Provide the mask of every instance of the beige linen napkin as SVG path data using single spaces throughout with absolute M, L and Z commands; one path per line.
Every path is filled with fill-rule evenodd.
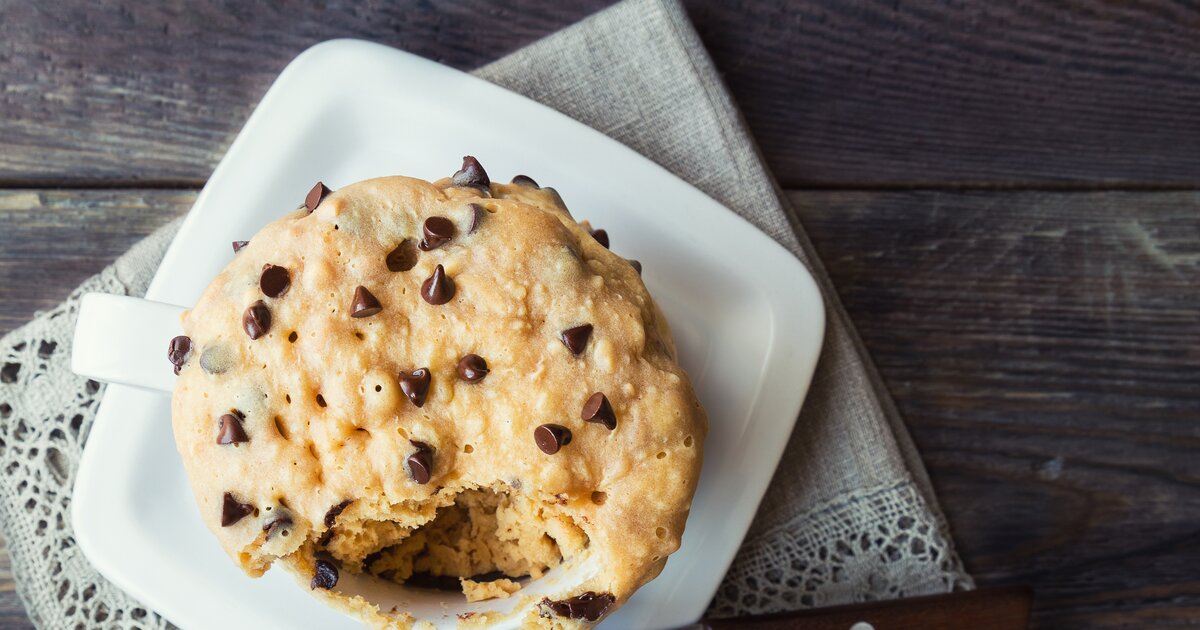
M 781 463 L 751 529 L 710 608 L 711 615 L 730 616 L 970 588 L 916 451 L 798 222 L 763 165 L 753 141 L 682 8 L 673 0 L 627 0 L 477 71 L 476 75 L 542 102 L 636 149 L 741 214 L 789 249 L 810 268 L 825 294 L 828 319 L 824 350 L 806 402 Z M 81 285 L 67 301 L 0 340 L 0 494 L 4 498 L 0 521 L 9 542 L 18 589 L 34 622 L 41 627 L 164 627 L 166 622 L 101 578 L 74 545 L 69 515 L 70 495 L 79 456 L 103 388 L 69 373 L 70 346 L 78 296 L 89 291 L 142 295 L 180 221 L 176 219 Z

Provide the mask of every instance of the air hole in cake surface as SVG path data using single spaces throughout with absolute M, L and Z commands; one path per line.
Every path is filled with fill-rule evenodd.
M 470 444 L 466 444 L 463 448 L 463 452 L 469 454 L 474 452 L 474 447 Z
M 403 585 L 406 591 L 436 589 L 447 603 L 518 597 L 522 588 L 559 566 L 569 570 L 572 557 L 580 556 L 590 543 L 587 535 L 558 504 L 539 501 L 499 485 L 498 489 L 470 489 L 454 494 L 454 503 L 439 509 L 430 518 L 430 511 L 399 504 L 383 519 L 376 512 L 371 519 L 356 519 L 343 512 L 323 548 L 342 568 L 343 574 Z M 462 593 L 454 597 L 449 591 Z
M 656 459 L 663 459 L 668 455 L 664 452 L 659 451 L 656 455 Z
M 317 405 L 322 408 L 326 408 L 327 404 L 325 400 L 321 394 L 316 394 L 315 400 Z
M 357 331 L 354 333 L 355 337 L 359 340 L 363 340 L 365 338 L 363 334 L 361 332 Z
M 296 331 L 291 331 L 287 339 L 290 343 L 294 343 L 298 340 L 298 335 Z
M 663 527 L 656 527 L 655 534 L 657 538 L 661 539 L 665 538 L 666 534 L 666 529 Z
M 689 448 L 693 446 L 694 441 L 693 436 L 688 435 L 685 439 L 684 442 L 684 446 Z
M 288 405 L 289 404 L 291 403 L 291 399 L 290 394 L 285 394 L 285 401 Z
M 274 425 L 278 433 L 282 439 L 287 440 L 289 439 L 289 434 L 284 423 L 283 419 L 279 416 L 274 416 Z
M 600 491 L 595 491 L 591 493 L 591 499 L 594 504 L 599 505 L 604 505 L 607 499 L 607 493 Z

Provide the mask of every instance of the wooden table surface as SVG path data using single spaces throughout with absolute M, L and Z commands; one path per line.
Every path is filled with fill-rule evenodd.
M 1166 0 L 1126 2 L 959 0 L 955 2 L 694 0 L 687 9 L 743 111 L 774 175 L 787 191 L 900 408 L 927 463 L 967 565 L 981 584 L 1033 584 L 1036 628 L 1182 626 L 1200 619 L 1200 126 L 1200 11 Z M 465 70 L 493 60 L 602 8 L 605 0 L 544 1 L 506 7 L 485 2 L 247 3 L 219 1 L 157 3 L 107 0 L 48 3 L 0 2 L 0 334 L 54 303 L 141 237 L 188 209 L 209 173 L 277 73 L 301 50 L 323 39 L 351 36 L 387 43 Z M 27 625 L 4 562 L 0 566 L 0 623 L 9 628 Z

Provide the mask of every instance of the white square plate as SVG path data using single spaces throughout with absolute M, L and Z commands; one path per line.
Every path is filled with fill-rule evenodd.
M 163 260 L 146 298 L 189 306 L 230 259 L 229 242 L 247 237 L 298 203 L 317 179 L 335 188 L 370 177 L 401 173 L 433 180 L 454 172 L 465 154 L 476 155 L 496 181 L 524 173 L 559 191 L 575 216 L 607 229 L 618 254 L 643 261 L 645 281 L 672 323 L 682 360 L 711 419 L 704 469 L 681 549 L 671 557 L 664 572 L 603 625 L 607 628 L 664 628 L 694 622 L 703 612 L 739 546 L 774 471 L 801 406 L 818 357 L 825 322 L 822 301 L 814 281 L 795 257 L 736 214 L 625 146 L 542 105 L 456 70 L 381 45 L 342 39 L 317 45 L 296 58 L 280 75 L 212 175 Z M 168 396 L 114 385 L 105 392 L 74 486 L 73 522 L 79 546 L 103 575 L 183 628 L 354 628 L 356 622 L 318 603 L 280 569 L 255 581 L 234 567 L 201 522 L 171 436 Z

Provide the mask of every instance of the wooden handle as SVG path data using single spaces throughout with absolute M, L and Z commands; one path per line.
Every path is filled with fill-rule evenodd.
M 808 610 L 754 617 L 705 620 L 681 630 L 721 630 L 730 629 L 759 630 L 789 630 L 800 628 L 807 630 L 959 630 L 963 628 L 978 630 L 1025 630 L 1028 626 L 1033 591 L 1027 587 L 998 587 L 950 594 Z

